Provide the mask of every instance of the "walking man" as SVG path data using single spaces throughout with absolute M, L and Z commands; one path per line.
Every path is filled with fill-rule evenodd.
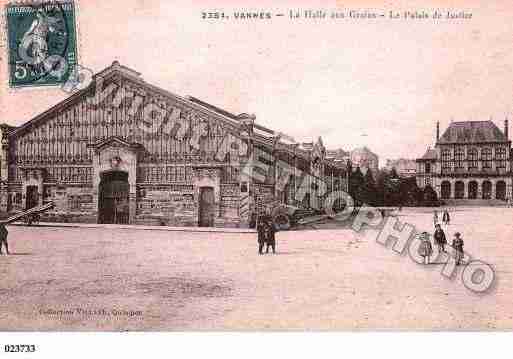
M 436 224 L 435 226 L 434 239 L 438 247 L 440 252 L 446 252 L 445 249 L 445 245 L 447 241 L 444 231 L 442 229 L 440 224 Z
M 265 229 L 266 225 L 265 216 L 263 215 L 258 218 L 257 224 L 258 242 L 258 251 L 261 256 L 263 253 L 263 249 L 264 245 L 266 242 L 266 237 L 265 239 L 266 233 Z
M 443 215 L 442 222 L 447 225 L 451 224 L 450 223 L 450 218 L 449 213 L 447 209 L 445 209 L 443 213 Z
M 266 254 L 268 253 L 269 249 L 270 246 L 272 249 L 273 254 L 275 254 L 275 248 L 276 244 L 275 239 L 275 233 L 276 231 L 272 220 L 270 216 L 269 217 L 267 221 L 267 225 L 265 230 L 266 232 L 265 236 L 266 242 Z
M 434 210 L 434 213 L 433 220 L 435 227 L 438 223 L 438 214 L 437 210 Z
M 2 246 L 5 246 L 6 252 L 6 254 L 9 254 L 8 242 L 7 241 L 8 231 L 6 228 L 4 223 L 0 222 L 0 256 L 2 253 Z
M 455 232 L 455 238 L 453 239 L 452 246 L 453 247 L 455 251 L 455 255 L 456 265 L 460 265 L 462 258 L 463 260 L 464 255 L 463 246 L 464 246 L 464 242 L 459 232 Z

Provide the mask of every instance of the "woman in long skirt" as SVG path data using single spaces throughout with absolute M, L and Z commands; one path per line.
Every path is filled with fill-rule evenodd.
M 447 244 L 447 240 L 445 234 L 440 225 L 441 224 L 436 224 L 435 227 L 434 238 L 436 246 L 437 245 L 440 252 L 445 252 L 445 245 Z
M 429 264 L 432 253 L 433 252 L 431 243 L 429 239 L 429 235 L 427 232 L 423 232 L 420 237 L 421 243 L 418 250 L 419 255 L 423 257 L 423 260 L 424 264 Z

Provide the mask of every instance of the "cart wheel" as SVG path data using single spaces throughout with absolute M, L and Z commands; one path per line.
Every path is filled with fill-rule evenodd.
M 274 217 L 273 221 L 275 225 L 277 230 L 286 230 L 290 229 L 291 225 L 291 222 L 289 216 L 285 214 L 279 214 Z

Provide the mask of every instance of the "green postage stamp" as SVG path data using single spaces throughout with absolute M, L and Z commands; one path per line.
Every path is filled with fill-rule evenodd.
M 11 87 L 44 86 L 60 85 L 66 81 L 77 62 L 77 41 L 75 11 L 75 3 L 71 0 L 66 1 L 39 1 L 7 4 L 5 9 L 8 39 L 9 77 L 9 83 Z

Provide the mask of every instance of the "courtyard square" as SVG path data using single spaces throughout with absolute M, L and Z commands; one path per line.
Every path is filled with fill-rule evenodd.
M 420 265 L 373 240 L 369 232 L 357 233 L 348 228 L 277 232 L 277 254 L 258 255 L 256 233 L 208 233 L 127 229 L 73 228 L 8 226 L 10 248 L 13 255 L 0 257 L 0 330 L 262 330 L 416 330 L 488 330 L 513 328 L 512 237 L 511 221 L 513 208 L 456 208 L 451 212 L 452 220 L 445 233 L 450 243 L 456 230 L 462 233 L 467 253 L 492 265 L 496 274 L 496 284 L 490 292 L 479 294 L 468 290 L 461 281 L 461 267 L 453 280 L 440 275 L 443 264 Z M 418 231 L 433 231 L 433 209 L 404 208 L 396 219 L 415 225 Z

